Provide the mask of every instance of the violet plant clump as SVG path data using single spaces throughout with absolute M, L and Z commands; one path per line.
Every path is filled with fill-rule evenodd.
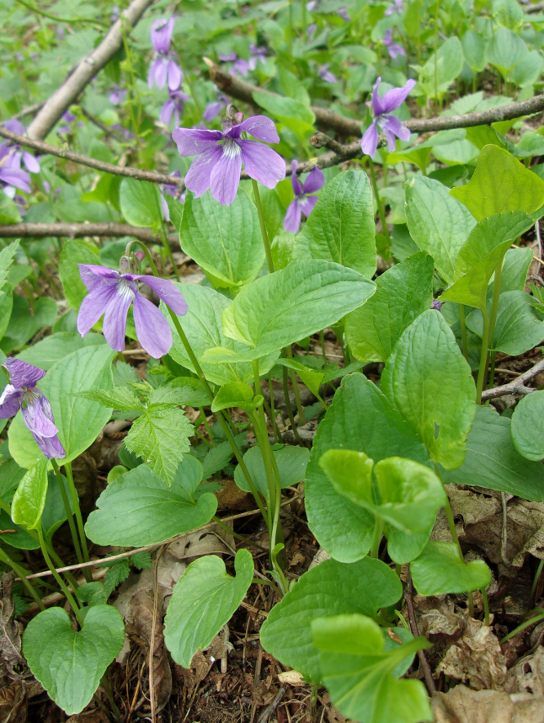
M 410 137 L 410 131 L 404 126 L 400 120 L 390 114 L 401 106 L 417 82 L 410 78 L 402 88 L 393 88 L 387 91 L 382 99 L 378 93 L 378 89 L 382 79 L 379 76 L 373 88 L 372 99 L 372 107 L 374 118 L 370 126 L 363 135 L 361 143 L 362 152 L 373 158 L 378 147 L 379 137 L 379 129 L 384 132 L 390 153 L 394 150 L 396 145 L 396 138 L 407 141 Z

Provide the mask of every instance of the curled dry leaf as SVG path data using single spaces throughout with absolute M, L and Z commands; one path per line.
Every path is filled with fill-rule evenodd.
M 21 641 L 19 628 L 15 617 L 15 613 L 13 595 L 13 584 L 15 577 L 15 572 L 3 573 L 0 588 L 0 671 L 4 680 L 19 677 L 14 674 L 15 666 L 26 665 L 21 653 Z
M 295 670 L 290 670 L 278 674 L 278 678 L 281 684 L 287 684 L 295 687 L 307 685 L 303 675 Z
M 432 707 L 436 723 L 542 723 L 542 713 L 544 702 L 544 698 L 526 694 L 510 695 L 506 692 L 489 690 L 472 690 L 462 685 L 458 685 L 447 693 L 436 692 L 433 696 Z
M 437 670 L 455 679 L 469 682 L 472 687 L 477 690 L 486 689 L 502 689 L 506 676 L 506 659 L 501 650 L 499 641 L 490 627 L 484 625 L 481 621 L 469 619 L 462 637 L 454 643 L 447 651 Z
M 540 696 L 544 696 L 544 648 L 540 645 L 534 653 L 523 657 L 508 671 L 507 677 L 503 689 L 509 693 L 528 693 Z

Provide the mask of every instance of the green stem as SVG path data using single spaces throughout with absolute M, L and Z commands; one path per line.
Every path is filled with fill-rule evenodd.
M 283 367 L 282 371 L 283 375 L 283 386 L 284 396 L 286 407 L 287 412 L 293 432 L 295 438 L 300 445 L 303 445 L 303 443 L 298 432 L 297 426 L 295 421 L 290 399 L 288 387 L 288 371 L 286 367 Z
M 102 677 L 101 682 L 101 686 L 102 686 L 110 704 L 114 717 L 116 721 L 121 721 L 122 717 L 119 709 L 115 702 L 112 688 L 109 680 L 107 676 L 109 671 L 106 671 Z
M 281 598 L 283 596 L 281 591 L 278 586 L 274 583 L 270 581 L 261 579 L 259 578 L 253 578 L 252 583 L 253 584 L 259 584 L 271 587 Z
M 209 437 L 211 446 L 215 447 L 216 446 L 217 446 L 207 420 L 203 407 L 199 407 L 199 411 L 202 416 L 204 425 L 207 433 Z
M 459 304 L 459 312 L 460 320 L 461 336 L 462 352 L 467 362 L 468 362 L 468 351 L 467 334 L 466 327 L 465 308 L 463 304 Z
M 60 471 L 57 463 L 55 459 L 52 459 L 51 461 L 60 490 L 68 521 L 77 558 L 79 563 L 83 563 L 84 561 L 78 536 L 73 516 Z
M 531 600 L 534 600 L 534 598 L 537 586 L 544 567 L 544 558 L 539 563 L 536 573 L 534 577 L 531 589 Z
M 500 295 L 501 281 L 503 260 L 502 258 L 495 269 L 493 293 L 491 308 L 489 319 L 488 340 L 488 347 L 493 345 L 494 329 L 497 317 Z M 492 386 L 493 381 L 491 377 L 494 377 L 495 356 L 495 352 L 492 352 L 492 364 L 493 370 L 491 374 L 489 385 Z
M 38 536 L 43 555 L 48 566 L 54 578 L 66 597 L 73 611 L 80 626 L 83 627 L 83 618 L 80 609 L 70 591 L 56 570 L 49 556 L 41 528 L 38 528 Z
M 476 403 L 481 405 L 481 399 L 484 386 L 487 367 L 487 360 L 489 344 L 489 320 L 486 306 L 485 303 L 481 310 L 483 317 L 483 330 L 480 362 L 477 383 Z
M 272 378 L 270 374 L 268 377 L 269 394 L 270 402 L 270 407 L 267 411 L 269 415 L 272 422 L 274 431 L 275 439 L 276 443 L 280 443 L 282 440 L 276 421 L 276 416 L 275 411 Z
M 270 243 L 265 223 L 263 211 L 257 182 L 253 178 L 252 181 L 255 202 L 257 207 L 263 241 L 269 273 L 273 273 L 275 269 L 272 257 Z
M 25 570 L 14 561 L 11 558 L 5 550 L 0 547 L 0 560 L 11 567 L 16 573 L 29 593 L 33 598 L 41 610 L 45 610 L 45 607 L 42 602 L 41 598 L 35 588 L 27 578 L 27 574 Z
M 487 593 L 484 587 L 481 591 L 483 601 L 484 611 L 484 625 L 489 627 L 490 622 L 490 618 L 489 603 Z
M 440 2 L 441 1 L 437 0 L 436 13 L 435 17 L 434 40 L 434 84 L 435 98 L 438 102 L 438 60 L 437 56 L 438 46 L 438 19 L 440 6 Z
M 307 38 L 307 19 L 306 0 L 302 0 L 301 4 L 302 12 L 302 37 L 305 42 Z
M 381 221 L 382 227 L 383 232 L 386 237 L 389 246 L 390 243 L 390 238 L 389 231 L 387 226 L 384 208 L 382 200 L 379 194 L 378 189 L 375 172 L 374 164 L 372 158 L 369 157 L 368 160 L 374 194 L 378 208 L 379 216 Z
M 173 256 L 173 253 L 167 238 L 164 228 L 164 224 L 163 223 L 159 232 L 163 246 L 167 255 L 169 258 L 173 268 L 174 273 L 178 281 L 180 280 L 180 274 Z M 162 210 L 159 206 L 159 211 L 162 218 Z
M 494 382 L 495 371 L 496 359 L 496 352 L 492 351 L 490 354 L 490 369 L 488 386 L 492 389 Z M 485 403 L 489 405 L 489 400 Z
M 544 613 L 542 613 L 528 620 L 527 620 L 521 624 L 508 634 L 500 640 L 500 644 L 503 644 L 516 635 L 520 632 L 544 619 Z
M 379 549 L 381 541 L 383 534 L 383 519 L 376 516 L 374 529 L 371 546 L 371 557 L 378 559 L 379 555 Z
M 289 369 L 296 404 L 300 422 L 303 424 L 305 423 L 304 410 L 300 397 L 300 395 L 296 378 L 296 374 L 294 369 Z M 282 349 L 287 358 L 292 359 L 293 355 L 291 345 Z
M 79 497 L 75 485 L 72 470 L 71 463 L 66 463 L 64 466 L 74 509 L 81 542 L 82 550 L 84 561 L 89 562 L 89 555 L 82 516 L 79 501 Z M 84 576 L 89 583 L 92 579 L 91 571 L 87 568 L 83 568 Z
M 263 551 L 268 553 L 268 551 L 265 547 L 245 536 L 238 533 L 234 531 L 230 528 L 218 517 L 214 515 L 212 519 L 217 524 L 229 534 L 238 539 L 239 539 L 247 544 L 257 548 Z

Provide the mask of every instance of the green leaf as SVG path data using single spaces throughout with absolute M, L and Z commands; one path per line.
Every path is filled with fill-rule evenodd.
M 3 509 L 0 513 L 0 524 L 2 530 L 13 530 L 13 532 L 6 533 L 2 535 L 2 541 L 17 549 L 28 550 L 35 550 L 40 548 L 39 542 L 29 535 L 25 528 L 15 524 L 10 516 Z
M 394 669 L 407 658 L 411 661 L 418 650 L 432 646 L 423 636 L 390 650 L 385 650 L 382 632 L 378 624 L 368 617 L 358 614 L 318 617 L 312 623 L 313 644 L 320 649 L 320 663 L 323 681 L 329 691 L 333 704 L 347 717 L 367 723 L 390 723 L 395 720 L 404 723 L 417 723 L 434 720 L 426 690 L 422 682 L 417 680 L 397 680 Z
M 80 334 L 76 332 L 59 332 L 49 336 L 18 354 L 17 358 L 47 371 L 57 362 L 74 352 L 85 347 L 92 346 L 99 346 L 107 343 L 103 335 L 91 332 L 82 338 Z
M 350 349 L 356 358 L 365 362 L 386 360 L 403 332 L 414 320 L 417 316 L 430 308 L 432 302 L 433 260 L 426 252 L 419 252 L 400 264 L 395 265 L 376 279 L 377 291 L 365 304 L 346 317 L 345 332 Z
M 170 487 L 153 473 L 144 463 L 108 485 L 97 501 L 97 509 L 90 514 L 85 527 L 88 537 L 94 542 L 101 545 L 140 546 L 149 545 L 162 542 L 177 535 L 197 528 L 207 523 L 214 516 L 217 506 L 217 500 L 214 495 L 205 492 L 196 503 L 188 498 L 186 484 L 192 488 L 191 468 L 187 467 L 183 475 L 177 475 Z
M 386 364 L 382 377 L 381 389 L 424 442 L 432 459 L 448 469 L 459 467 L 464 461 L 466 439 L 475 415 L 475 387 L 470 368 L 458 346 L 453 333 L 440 312 L 430 310 L 420 315 L 403 334 Z
M 254 280 L 263 266 L 265 256 L 257 210 L 253 202 L 244 191 L 239 191 L 230 207 L 218 203 L 208 194 L 196 199 L 192 194 L 187 194 L 183 209 L 183 217 L 180 229 L 180 244 L 183 251 L 194 259 L 210 277 L 215 286 L 236 288 Z
M 474 423 L 467 440 L 467 452 L 464 464 L 456 470 L 451 471 L 443 470 L 442 476 L 445 483 L 474 485 L 512 494 L 528 500 L 540 502 L 544 501 L 544 468 L 541 463 L 527 460 L 516 451 L 512 440 L 510 419 L 499 415 L 492 407 L 478 406 Z
M 177 388 L 178 394 L 179 404 L 187 405 L 197 408 L 209 404 L 209 397 L 206 391 L 203 383 L 199 378 L 184 376 L 175 378 L 171 383 L 171 386 Z
M 277 95 L 259 91 L 252 94 L 253 100 L 262 108 L 272 114 L 294 133 L 301 142 L 305 142 L 314 131 L 315 115 L 305 103 L 289 98 L 277 96 Z
M 455 36 L 447 39 L 440 47 L 437 52 L 432 54 L 421 70 L 420 77 L 420 82 L 425 90 L 426 94 L 432 97 L 436 97 L 448 90 L 449 87 L 453 80 L 458 77 L 462 70 L 464 61 L 462 45 L 459 39 Z
M 284 95 L 308 106 L 310 105 L 310 97 L 305 87 L 295 75 L 283 66 L 279 65 L 278 70 L 279 82 Z
M 11 514 L 14 522 L 28 529 L 35 529 L 39 527 L 46 500 L 48 484 L 47 470 L 48 460 L 44 457 L 38 458 L 34 466 L 28 470 L 19 484 L 11 505 Z
M 487 587 L 491 581 L 491 573 L 487 565 L 481 560 L 475 560 L 467 564 L 464 560 L 457 544 L 445 542 L 434 542 L 430 541 L 426 546 L 421 554 L 416 560 L 412 561 L 410 566 L 414 585 L 418 593 L 425 596 L 469 592 Z
M 499 69 L 504 79 L 512 69 L 525 58 L 528 53 L 527 46 L 520 36 L 507 28 L 499 28 L 487 44 L 486 49 L 486 56 L 487 62 Z
M 465 205 L 477 220 L 508 211 L 524 211 L 531 214 L 538 210 L 544 203 L 544 181 L 513 157 L 509 152 L 494 145 L 487 145 L 481 151 L 476 169 L 468 185 L 453 188 L 450 193 L 456 199 Z
M 281 270 L 258 279 L 250 285 L 243 288 L 232 303 L 223 313 L 224 334 L 251 347 L 248 352 L 236 355 L 239 360 L 250 361 L 274 352 L 337 322 L 350 312 L 362 305 L 375 291 L 375 285 L 355 271 L 324 260 L 313 260 L 304 262 L 295 262 Z
M 65 610 L 55 607 L 41 612 L 28 624 L 23 637 L 23 652 L 33 674 L 42 684 L 53 701 L 69 715 L 81 712 L 91 700 L 103 675 L 123 646 L 125 634 L 122 616 L 115 608 L 105 605 L 96 605 L 89 609 L 82 630 L 75 631 Z
M 354 269 L 370 279 L 376 271 L 376 251 L 373 195 L 368 177 L 363 171 L 351 170 L 340 174 L 326 185 L 320 194 L 319 201 L 309 218 L 304 228 L 303 233 L 307 240 L 312 258 L 329 260 Z
M 307 448 L 291 446 L 285 446 L 278 450 L 272 450 L 278 468 L 282 489 L 296 484 L 304 479 L 309 458 L 309 452 Z M 252 479 L 258 491 L 262 493 L 266 500 L 268 496 L 268 487 L 266 473 L 262 453 L 259 447 L 255 446 L 251 448 L 245 453 L 243 458 Z M 251 491 L 246 479 L 239 466 L 236 466 L 234 474 L 234 479 L 238 487 L 247 493 Z
M 13 292 L 6 286 L 4 291 L 0 290 L 0 340 L 2 339 L 9 324 L 13 306 Z
M 217 412 L 227 408 L 238 407 L 247 411 L 252 411 L 263 402 L 261 395 L 254 396 L 254 391 L 248 384 L 242 383 L 236 383 L 232 382 L 221 387 L 214 400 L 211 407 L 212 412 Z
M 522 291 L 511 291 L 500 294 L 495 325 L 490 349 L 514 356 L 520 355 L 537 345 L 544 339 L 544 323 L 541 319 L 541 306 L 533 297 Z M 475 310 L 468 315 L 466 321 L 467 327 L 481 338 L 483 333 L 483 318 L 480 310 Z
M 0 290 L 4 285 L 8 276 L 8 271 L 13 263 L 13 259 L 19 247 L 19 240 L 15 240 L 0 251 Z
M 394 572 L 378 559 L 366 558 L 350 565 L 331 560 L 326 560 L 302 575 L 293 589 L 271 611 L 261 630 L 261 642 L 264 649 L 275 656 L 283 665 L 292 667 L 314 682 L 322 682 L 318 649 L 313 643 L 311 627 L 313 619 L 328 616 L 357 613 L 373 617 L 379 609 L 394 604 L 402 595 L 402 585 Z
M 428 453 L 421 441 L 374 383 L 361 374 L 354 374 L 344 378 L 325 417 L 318 428 L 306 473 L 305 492 L 306 511 L 310 528 L 320 544 L 333 557 L 343 562 L 353 562 L 365 556 L 370 548 L 375 519 L 369 512 L 347 500 L 336 492 L 318 463 L 320 458 L 327 450 L 340 448 L 363 452 L 376 461 L 395 455 L 407 458 L 430 466 Z
M 411 237 L 422 251 L 426 251 L 433 257 L 436 268 L 447 283 L 453 282 L 457 255 L 475 224 L 474 219 L 462 204 L 450 196 L 449 189 L 437 181 L 422 177 L 415 177 L 405 184 L 406 202 L 406 217 Z
M 156 404 L 147 408 L 134 422 L 124 442 L 128 450 L 144 459 L 154 473 L 169 484 L 173 479 L 179 464 L 190 449 L 189 439 L 192 435 L 194 429 L 183 411 L 167 404 Z
M 532 50 L 509 72 L 509 79 L 522 89 L 533 85 L 538 79 L 542 70 L 543 60 L 538 50 Z
M 139 410 L 144 411 L 144 406 L 135 392 L 130 386 L 117 386 L 110 390 L 98 389 L 80 393 L 78 396 L 95 401 L 108 408 L 120 411 L 128 411 Z
M 121 183 L 120 190 L 120 204 L 121 212 L 129 224 L 139 227 L 151 228 L 157 232 L 162 228 L 163 218 L 159 190 L 156 184 L 130 178 L 124 178 Z
M 14 350 L 23 347 L 41 328 L 53 326 L 59 309 L 54 299 L 47 297 L 39 298 L 36 302 L 33 315 L 31 315 L 28 299 L 18 294 L 14 294 L 11 315 L 1 345 L 4 352 L 9 355 Z
M 544 458 L 544 391 L 536 391 L 524 397 L 516 407 L 512 416 L 511 425 L 512 440 L 516 451 L 528 460 L 539 461 Z
M 512 248 L 507 251 L 503 264 L 501 275 L 501 282 L 500 287 L 501 293 L 509 291 L 523 291 L 527 282 L 527 276 L 534 254 L 531 248 L 524 247 L 522 248 Z M 492 298 L 494 286 L 494 280 L 492 280 L 488 288 L 487 295 L 488 299 Z
M 42 516 L 41 521 L 45 538 L 49 540 L 53 537 L 54 533 L 58 530 L 67 519 L 66 511 L 59 483 L 53 471 L 49 471 L 48 476 L 48 480 L 47 493 L 44 510 Z M 67 497 L 69 501 L 70 508 L 74 513 L 74 507 L 70 495 L 67 479 L 61 474 L 62 483 Z
M 0 224 L 13 224 L 20 223 L 22 219 L 19 210 L 13 200 L 2 191 L 0 191 Z
M 105 575 L 104 580 L 105 595 L 107 600 L 111 594 L 120 583 L 127 579 L 130 573 L 130 567 L 128 559 L 127 558 L 116 561 L 109 566 Z
M 236 578 L 227 574 L 224 563 L 221 558 L 213 555 L 205 556 L 191 563 L 175 586 L 166 614 L 164 635 L 166 645 L 176 663 L 185 668 L 190 668 L 192 658 L 199 649 L 204 650 L 219 632 L 224 624 L 228 622 L 243 600 L 252 581 L 254 573 L 253 559 L 249 550 L 239 549 L 234 562 Z
M 89 292 L 81 279 L 78 264 L 99 264 L 98 250 L 94 251 L 90 249 L 89 245 L 82 241 L 78 240 L 69 240 L 64 243 L 60 257 L 59 266 L 59 273 L 68 305 L 77 311 L 83 300 Z
M 315 396 L 319 396 L 319 390 L 325 376 L 324 372 L 317 371 L 313 370 L 301 363 L 291 359 L 285 358 L 281 358 L 277 360 L 277 364 L 295 370 L 301 380 Z
M 164 193 L 163 197 L 169 209 L 170 221 L 174 226 L 175 229 L 179 232 L 180 227 L 184 211 L 184 204 L 180 200 L 176 200 L 175 198 L 167 193 Z
M 485 44 L 483 38 L 478 34 L 470 30 L 468 30 L 463 36 L 462 41 L 463 51 L 466 62 L 473 72 L 482 72 L 485 68 L 487 64 L 485 53 Z
M 247 351 L 247 346 L 231 339 L 224 335 L 222 327 L 222 313 L 232 303 L 224 295 L 212 289 L 192 284 L 180 284 L 176 286 L 182 291 L 188 305 L 188 312 L 184 317 L 180 317 L 180 322 L 198 361 L 200 362 L 206 378 L 214 384 L 223 385 L 230 382 L 245 382 L 254 378 L 252 363 L 231 361 L 219 364 L 210 364 L 202 361 L 203 354 L 208 350 L 220 347 L 236 353 Z M 169 353 L 176 362 L 196 373 L 195 369 L 183 345 L 168 313 L 164 313 L 172 329 L 173 345 Z M 273 366 L 279 353 L 260 359 L 260 374 L 266 374 Z M 161 309 L 166 310 L 161 301 Z
M 393 457 L 379 461 L 376 465 L 365 453 L 342 449 L 330 449 L 320 458 L 319 464 L 338 493 L 407 534 L 415 534 L 427 532 L 434 523 L 438 510 L 446 504 L 445 493 L 441 481 L 432 470 L 421 464 L 408 459 Z M 377 496 L 374 491 L 373 470 L 376 480 Z
M 505 255 L 512 242 L 533 225 L 533 217 L 522 211 L 510 211 L 482 219 L 472 230 L 467 240 L 458 253 L 455 270 L 455 282 L 440 298 L 479 308 L 485 308 L 488 283 L 495 270 L 503 261 Z
M 103 407 L 96 402 L 76 396 L 81 392 L 93 389 L 113 389 L 111 362 L 116 353 L 106 345 L 86 347 L 73 353 L 56 363 L 40 382 L 40 389 L 50 401 L 56 426 L 59 430 L 59 438 L 66 452 L 63 463 L 75 459 L 93 443 L 111 415 L 111 410 Z M 20 466 L 29 468 L 41 454 L 30 432 L 25 425 L 20 411 L 11 424 L 9 438 L 10 453 Z

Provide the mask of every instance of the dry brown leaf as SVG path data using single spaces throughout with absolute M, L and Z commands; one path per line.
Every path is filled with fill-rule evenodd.
M 453 600 L 446 596 L 437 596 L 425 597 L 418 595 L 413 599 L 418 613 L 418 626 L 420 634 L 431 638 L 432 643 L 434 638 L 441 636 L 456 639 L 460 637 L 466 628 L 467 619 L 464 615 L 455 612 L 455 606 Z
M 28 698 L 26 688 L 23 681 L 13 681 L 10 685 L 0 689 L 0 723 L 26 723 L 28 712 Z
M 278 676 L 279 681 L 283 684 L 287 684 L 295 687 L 308 685 L 303 676 L 300 672 L 295 670 L 291 670 L 280 673 Z
M 92 711 L 87 713 L 77 714 L 71 716 L 67 719 L 66 723 L 109 723 L 108 717 L 104 711 L 99 708 L 97 708 Z
M 21 653 L 21 641 L 19 627 L 15 617 L 15 613 L 13 597 L 13 584 L 15 577 L 15 572 L 2 573 L 2 580 L 0 586 L 0 672 L 4 680 L 20 676 L 14 673 L 14 667 L 22 665 L 27 666 Z
M 446 693 L 436 692 L 433 696 L 432 707 L 436 723 L 544 723 L 544 698 L 526 695 L 510 695 L 502 691 L 484 690 L 477 691 L 469 689 L 463 685 L 459 685 Z
M 475 690 L 487 689 L 502 689 L 506 676 L 506 659 L 501 650 L 499 641 L 490 627 L 486 626 L 480 621 L 469 618 L 465 630 L 461 638 L 453 643 L 438 666 L 437 670 L 460 681 L 468 681 Z
M 189 533 L 180 536 L 170 543 L 166 551 L 179 560 L 189 561 L 210 554 L 229 554 L 229 549 L 227 544 L 231 546 L 235 542 L 230 534 L 226 536 L 232 540 L 226 539 L 227 545 L 222 535 L 216 529 L 216 527 Z M 225 536 L 225 532 L 221 531 Z
M 544 648 L 540 645 L 534 653 L 520 658 L 512 668 L 508 672 L 504 688 L 509 693 L 528 693 L 539 696 L 544 696 Z

